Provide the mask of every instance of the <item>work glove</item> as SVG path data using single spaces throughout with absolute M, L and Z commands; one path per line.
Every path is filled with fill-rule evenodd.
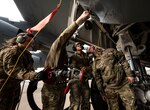
M 65 78 L 66 80 L 67 75 L 67 71 L 66 70 L 62 70 L 61 72 L 61 70 L 51 69 L 50 67 L 46 67 L 45 69 L 37 73 L 36 78 L 36 80 L 40 81 L 38 80 L 43 80 L 44 83 L 49 84 L 56 84 L 62 82 L 63 79 L 63 82 Z
M 43 71 L 38 72 L 36 75 L 35 80 L 41 81 L 40 80 L 46 79 L 47 75 L 47 73 L 46 72 L 42 70 Z
M 43 71 L 43 73 L 44 75 L 41 75 L 43 79 L 42 79 L 44 83 L 53 85 L 54 84 L 56 83 L 57 77 L 55 70 L 56 69 L 51 69 L 50 67 L 46 67 Z M 46 74 L 47 75 L 45 75 L 45 74 Z
M 35 79 L 39 81 L 40 80 L 44 80 L 50 77 L 51 77 L 50 74 L 52 70 L 50 67 L 47 67 L 41 71 L 37 73 Z

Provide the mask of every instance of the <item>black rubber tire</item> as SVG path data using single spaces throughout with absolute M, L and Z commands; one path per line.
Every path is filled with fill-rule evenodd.
M 91 88 L 91 97 L 92 105 L 94 109 L 95 110 L 108 110 L 108 107 L 106 102 L 104 101 L 103 100 L 98 90 L 94 79 L 92 79 Z

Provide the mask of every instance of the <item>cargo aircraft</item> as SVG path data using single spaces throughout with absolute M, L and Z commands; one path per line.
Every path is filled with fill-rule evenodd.
M 150 110 L 150 77 L 146 69 L 150 67 L 150 38 L 148 37 L 150 34 L 150 15 L 148 14 L 150 1 L 148 0 L 136 1 L 138 0 L 62 0 L 62 4 L 59 10 L 55 15 L 52 20 L 48 23 L 36 37 L 37 41 L 35 45 L 32 49 L 33 51 L 40 50 L 40 53 L 32 52 L 36 62 L 42 62 L 40 66 L 41 66 L 44 64 L 44 61 L 51 44 L 67 26 L 73 22 L 84 10 L 90 10 L 91 14 L 90 18 L 81 26 L 78 29 L 72 37 L 70 41 L 70 46 L 75 41 L 79 41 L 85 44 L 90 45 L 94 45 L 98 47 L 107 48 L 112 47 L 110 48 L 115 48 L 119 50 L 122 50 L 126 58 L 129 62 L 131 68 L 135 73 L 137 80 L 136 85 L 135 83 L 135 88 L 137 95 L 139 110 Z M 0 39 L 11 37 L 16 35 L 20 32 L 24 31 L 26 28 L 34 26 L 41 20 L 46 16 L 56 7 L 60 0 L 14 0 L 15 3 L 23 17 L 25 21 L 17 23 L 10 21 L 0 17 Z M 100 96 L 95 84 L 92 84 L 91 89 L 91 97 L 92 103 L 94 110 L 107 110 L 107 104 L 103 100 L 99 98 Z M 68 45 L 68 53 L 72 54 L 71 48 Z M 40 109 L 37 105 L 35 105 L 31 102 L 31 106 L 35 106 L 37 110 Z M 39 65 L 36 65 L 36 68 L 39 67 Z

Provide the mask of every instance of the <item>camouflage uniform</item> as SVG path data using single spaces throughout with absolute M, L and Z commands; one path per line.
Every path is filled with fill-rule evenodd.
M 8 77 L 10 74 L 10 77 L 4 86 L 1 92 L 0 93 L 0 110 L 15 110 L 15 108 L 18 102 L 19 102 L 20 90 L 20 82 L 27 79 L 29 80 L 33 80 L 35 76 L 35 73 L 33 67 L 33 60 L 29 51 L 24 51 L 24 53 L 20 58 L 17 64 L 14 69 L 13 68 L 16 63 L 17 60 L 20 54 L 21 54 L 23 50 L 24 49 L 17 46 L 9 46 L 11 47 L 7 47 L 1 48 L 0 55 L 0 86 L 1 88 L 5 81 Z M 13 71 L 11 74 L 12 69 Z
M 130 87 L 130 85 L 126 77 L 133 77 L 133 74 L 130 68 L 128 63 L 125 59 L 124 55 L 120 52 L 116 51 L 116 49 L 109 48 L 109 49 L 104 50 L 101 54 L 101 55 L 96 56 L 96 58 L 93 64 L 93 72 L 96 83 L 99 90 L 102 96 L 106 96 L 109 108 L 109 110 L 119 110 L 118 99 L 118 98 L 122 98 L 121 99 L 124 104 L 126 108 L 126 110 L 134 110 L 136 109 L 135 104 L 135 95 L 133 91 Z
M 71 102 L 69 110 L 79 110 L 81 104 L 81 110 L 90 110 L 90 101 L 89 103 L 90 95 L 90 91 L 88 81 L 88 75 L 90 74 L 85 74 L 85 75 L 82 82 L 80 80 L 76 80 L 71 83 L 70 99 L 70 104 Z M 70 62 L 71 64 L 70 65 L 71 67 L 76 68 L 80 70 L 81 70 L 82 67 L 84 67 L 87 69 L 85 70 L 90 69 L 89 61 L 85 53 L 81 52 L 83 53 L 78 54 L 80 53 L 75 53 L 72 57 L 71 55 Z M 91 71 L 86 71 L 86 73 L 90 72 Z
M 62 69 L 64 68 L 64 64 L 67 64 L 68 59 L 66 50 L 66 46 L 65 48 L 67 42 L 76 30 L 77 30 L 78 26 L 75 22 L 72 24 L 63 31 L 60 35 L 54 42 L 51 47 L 47 57 L 47 59 L 45 63 L 45 67 L 49 66 L 50 67 Z M 64 105 L 65 101 L 65 97 L 64 90 L 66 86 L 66 84 L 65 83 L 61 84 L 57 84 L 51 85 L 44 83 L 42 90 L 42 97 L 43 109 L 41 110 L 63 110 Z M 60 80 L 64 80 L 66 79 L 62 79 Z

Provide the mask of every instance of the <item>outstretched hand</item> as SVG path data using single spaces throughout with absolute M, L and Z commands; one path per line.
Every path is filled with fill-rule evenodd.
M 128 81 L 130 84 L 134 83 L 134 79 L 135 81 L 134 77 L 127 77 Z
M 87 11 L 83 11 L 83 12 L 80 16 L 75 22 L 78 24 L 76 25 L 80 25 L 88 19 L 90 15 L 90 12 L 86 10 Z

